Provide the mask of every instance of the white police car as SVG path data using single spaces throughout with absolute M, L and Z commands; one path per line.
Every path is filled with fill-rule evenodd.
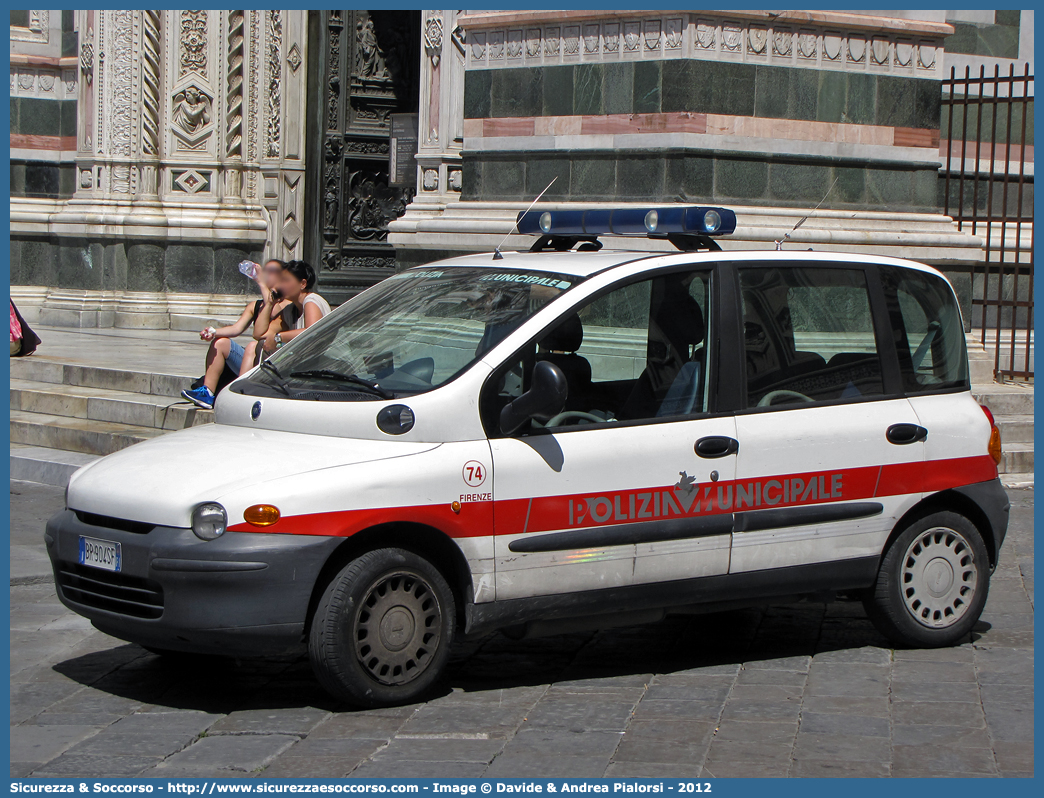
M 953 290 L 941 274 L 921 264 L 893 259 L 810 252 L 722 252 L 709 236 L 734 231 L 736 215 L 724 208 L 667 208 L 520 213 L 519 231 L 539 235 L 530 251 L 461 257 L 402 272 L 351 300 L 220 395 L 214 423 L 135 445 L 76 472 L 68 489 L 67 509 L 50 520 L 45 536 L 61 601 L 105 632 L 155 650 L 260 655 L 307 649 L 319 679 L 330 692 L 367 706 L 412 700 L 439 677 L 455 638 L 496 629 L 519 635 L 650 622 L 675 611 L 726 607 L 828 591 L 860 592 L 877 628 L 901 645 L 949 646 L 967 635 L 981 613 L 1007 526 L 1008 501 L 998 479 L 999 433 L 970 393 L 963 325 Z M 654 234 L 677 244 L 677 254 L 602 250 L 597 234 Z

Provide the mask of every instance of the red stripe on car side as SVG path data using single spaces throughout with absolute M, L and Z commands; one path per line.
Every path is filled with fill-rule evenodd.
M 348 537 L 370 527 L 390 523 L 416 523 L 435 527 L 454 538 L 492 536 L 495 516 L 499 536 L 597 526 L 656 518 L 709 515 L 757 509 L 802 506 L 919 493 L 930 493 L 998 478 L 997 468 L 989 454 L 973 457 L 758 477 L 721 482 L 693 484 L 695 495 L 682 484 L 607 492 L 462 503 L 458 514 L 449 503 L 347 510 L 282 517 L 275 525 L 261 529 L 244 522 L 230 526 L 230 531 Z M 686 511 L 673 514 L 675 506 Z

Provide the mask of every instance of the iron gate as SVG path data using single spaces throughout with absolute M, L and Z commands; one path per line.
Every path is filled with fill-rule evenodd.
M 984 346 L 993 353 L 995 378 L 1033 380 L 1033 79 L 1027 63 L 1022 74 L 1016 74 L 1014 63 L 1003 76 L 998 64 L 990 77 L 982 65 L 976 78 L 966 66 L 964 77 L 957 77 L 955 67 L 943 84 L 941 145 L 945 154 L 944 187 L 945 214 L 953 217 L 960 229 L 985 239 L 985 260 L 972 274 L 972 326 Z

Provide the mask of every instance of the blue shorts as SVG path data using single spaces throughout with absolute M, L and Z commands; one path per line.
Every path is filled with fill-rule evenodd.
M 244 347 L 239 344 L 234 340 L 229 339 L 230 347 L 228 355 L 225 362 L 227 367 L 238 375 L 241 368 L 245 351 Z

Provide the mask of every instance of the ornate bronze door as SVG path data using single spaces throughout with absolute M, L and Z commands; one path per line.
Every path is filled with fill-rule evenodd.
M 403 214 L 415 189 L 389 186 L 389 151 L 390 113 L 417 112 L 418 94 L 420 15 L 415 11 L 380 11 L 346 10 L 309 12 L 310 74 L 319 80 L 309 97 L 308 125 L 309 146 L 307 156 L 309 204 L 306 213 L 309 223 L 308 257 L 319 274 L 320 291 L 332 302 L 341 302 L 394 272 L 395 255 L 387 240 L 387 223 Z

